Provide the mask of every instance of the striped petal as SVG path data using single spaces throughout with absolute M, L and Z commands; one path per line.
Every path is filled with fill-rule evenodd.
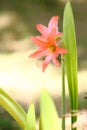
M 47 46 L 45 41 L 42 41 L 44 40 L 39 37 L 41 36 L 37 37 L 31 37 L 31 40 L 37 45 L 42 48 L 46 47 Z
M 56 53 L 59 54 L 63 54 L 68 53 L 68 50 L 61 48 L 57 46 L 56 49 Z
M 56 30 L 56 35 L 58 32 L 58 21 L 59 17 L 57 16 L 53 16 L 50 21 L 48 25 L 48 29 L 51 31 L 54 27 Z
M 46 69 L 48 65 L 51 61 L 52 59 L 52 55 L 48 55 L 44 61 L 43 64 L 42 71 L 43 73 Z
M 55 44 L 56 40 L 56 36 L 55 38 L 56 32 L 55 28 L 53 28 L 49 35 L 47 39 L 48 39 L 48 42 L 51 46 L 51 44 Z
M 50 53 L 48 52 L 50 51 L 43 49 L 44 50 L 40 49 L 34 52 L 34 53 L 29 56 L 29 57 L 33 58 L 37 58 L 41 57 L 46 56 Z
M 36 27 L 39 32 L 44 36 L 48 36 L 49 32 L 48 28 L 45 26 L 41 24 L 37 24 Z
M 60 62 L 59 64 L 57 57 L 54 56 L 52 59 L 52 60 L 54 64 L 55 65 L 59 67 L 60 66 Z

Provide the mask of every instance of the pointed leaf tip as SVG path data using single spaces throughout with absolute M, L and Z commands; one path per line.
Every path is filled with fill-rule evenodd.
M 36 130 L 36 122 L 35 111 L 34 104 L 31 104 L 28 111 L 25 125 L 25 130 Z
M 52 129 L 57 130 L 61 128 L 61 126 L 60 119 L 59 119 L 57 111 L 54 103 L 52 99 L 48 93 L 46 92 L 48 91 L 43 90 L 41 97 L 40 104 L 40 130 L 54 130 Z

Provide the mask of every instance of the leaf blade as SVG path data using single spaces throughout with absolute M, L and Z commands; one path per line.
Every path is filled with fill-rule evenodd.
M 35 111 L 34 106 L 35 105 L 31 104 L 28 111 L 25 125 L 25 130 L 36 130 L 36 122 Z
M 54 103 L 52 99 L 46 91 L 43 91 L 42 94 L 40 102 L 40 130 L 51 130 L 55 129 L 56 130 L 61 129 L 61 121 L 58 116 L 57 111 L 55 107 Z
M 25 126 L 26 113 L 25 112 L 19 104 L 14 100 L 1 88 L 0 89 L 0 106 L 1 106 L 15 119 L 22 128 L 26 127 Z
M 78 69 L 77 65 L 78 67 L 77 60 L 77 52 L 76 39 L 75 28 L 74 24 L 74 20 L 71 6 L 69 0 L 66 4 L 64 11 L 63 24 L 63 37 L 65 48 L 69 50 L 69 52 L 66 56 L 65 54 L 65 61 L 66 73 L 67 77 L 68 85 L 70 100 L 71 107 L 71 111 L 79 109 L 78 108 L 78 80 L 77 76 L 78 78 L 77 73 Z M 72 116 L 72 120 L 74 119 Z

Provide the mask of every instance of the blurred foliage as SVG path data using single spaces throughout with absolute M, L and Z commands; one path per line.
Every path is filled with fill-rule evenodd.
M 55 6 L 58 2 L 58 0 L 24 0 L 26 1 L 22 0 L 18 0 L 20 1 L 14 0 L 6 0 L 13 3 L 16 2 L 17 3 L 26 2 L 24 3 L 29 2 L 37 3 L 42 4 L 43 4 L 47 6 L 53 6 L 54 5 Z M 5 0 L 0 0 L 2 3 L 7 1 Z
M 11 120 L 8 118 L 1 118 L 0 116 L 0 130 L 10 130 L 14 129 L 12 126 Z
M 18 124 L 17 124 L 15 120 L 13 120 L 13 119 L 4 109 L 0 108 L 0 130 L 21 130 Z

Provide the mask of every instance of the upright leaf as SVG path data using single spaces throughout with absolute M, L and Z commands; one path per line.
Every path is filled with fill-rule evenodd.
M 52 99 L 46 91 L 43 91 L 41 96 L 40 105 L 40 130 L 61 130 L 61 122 L 58 116 L 54 103 Z
M 19 104 L 14 100 L 1 88 L 0 89 L 0 106 L 1 106 L 14 118 L 23 129 L 24 129 L 25 125 L 26 113 L 25 112 Z
M 28 111 L 25 125 L 25 130 L 36 130 L 36 124 L 35 111 L 34 106 L 35 105 L 31 104 Z
M 78 107 L 78 88 L 77 73 L 77 53 L 76 38 L 75 31 L 74 22 L 72 10 L 69 0 L 66 4 L 64 11 L 63 26 L 63 37 L 65 48 L 69 50 L 69 52 L 66 56 L 65 54 L 65 63 L 67 78 L 68 82 L 68 86 L 70 99 L 71 109 L 72 111 L 77 109 Z

